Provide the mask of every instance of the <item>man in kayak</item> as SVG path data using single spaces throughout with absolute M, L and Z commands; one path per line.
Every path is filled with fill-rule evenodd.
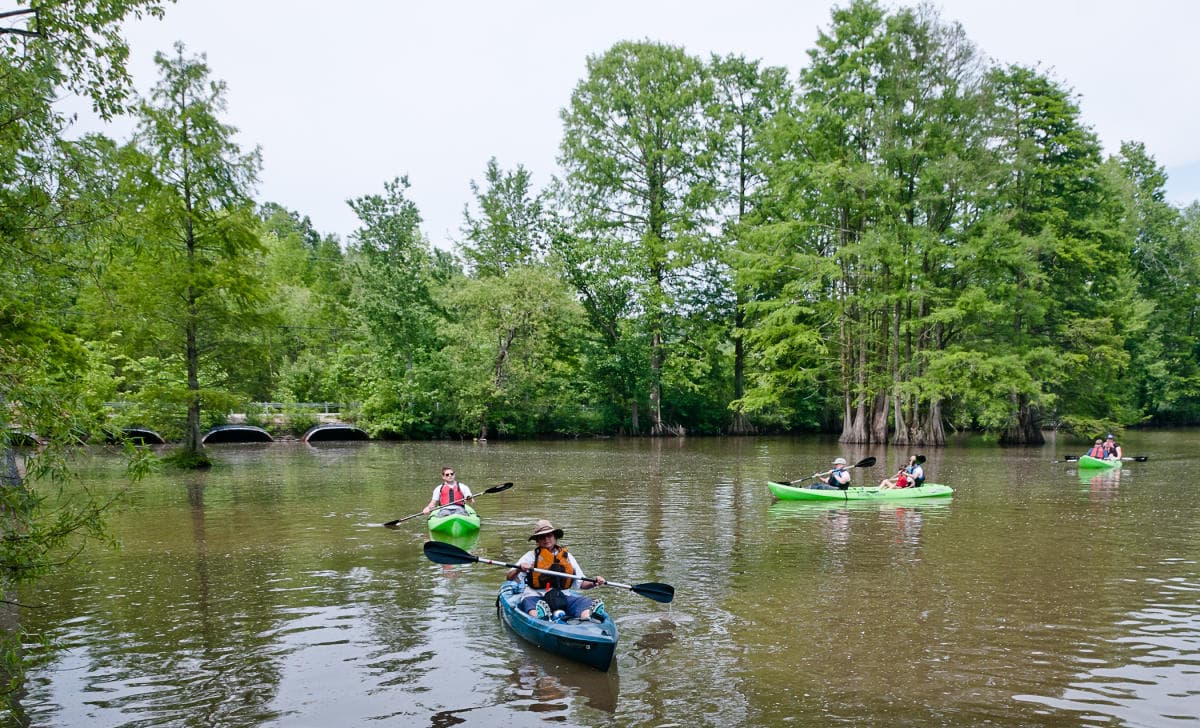
M 442 482 L 434 488 L 429 504 L 423 509 L 423 513 L 427 515 L 436 508 L 449 507 L 464 511 L 463 503 L 474 503 L 473 495 L 469 487 L 456 481 L 454 468 L 447 466 L 442 468 Z
M 908 465 L 900 470 L 895 478 L 883 480 L 880 484 L 879 489 L 896 489 L 910 487 L 919 487 L 924 483 L 925 475 L 918 455 L 910 455 Z
M 847 462 L 843 457 L 838 457 L 833 462 L 833 469 L 826 474 L 817 476 L 818 483 L 809 486 L 810 489 L 835 490 L 844 490 L 848 488 L 851 481 L 851 476 L 847 468 Z
M 1120 445 L 1115 440 L 1113 435 L 1109 433 L 1104 444 L 1105 458 L 1108 459 L 1121 459 L 1123 456 L 1123 451 Z
M 1098 438 L 1094 441 L 1093 447 L 1086 453 L 1087 456 L 1099 459 L 1104 459 L 1106 456 L 1106 452 L 1104 446 L 1103 441 Z
M 537 545 L 522 556 L 516 567 L 507 572 L 507 579 L 512 582 L 520 577 L 526 584 L 518 608 L 534 617 L 562 621 L 568 618 L 588 619 L 593 615 L 602 620 L 605 615 L 603 602 L 571 593 L 568 588 L 589 589 L 605 583 L 604 577 L 595 577 L 595 581 L 580 581 L 585 575 L 574 556 L 556 542 L 564 535 L 562 529 L 556 528 L 547 519 L 538 520 L 530 539 Z M 561 572 L 563 577 L 551 576 L 537 572 L 533 568 Z

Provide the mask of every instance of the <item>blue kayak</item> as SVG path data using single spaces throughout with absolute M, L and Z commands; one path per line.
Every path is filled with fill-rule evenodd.
M 512 593 L 503 585 L 497 598 L 497 609 L 499 617 L 521 638 L 550 652 L 604 671 L 610 669 L 618 640 L 617 626 L 607 614 L 602 623 L 593 619 L 583 620 L 571 619 L 560 624 L 531 616 L 519 610 L 518 605 L 523 592 Z

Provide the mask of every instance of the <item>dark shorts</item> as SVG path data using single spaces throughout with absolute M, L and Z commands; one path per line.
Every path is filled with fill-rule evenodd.
M 817 483 L 806 487 L 809 489 L 822 490 L 839 490 L 839 488 L 835 486 Z
M 577 595 L 571 592 L 567 591 L 562 593 L 566 601 L 566 606 L 564 610 L 569 618 L 579 618 L 583 610 L 591 609 L 593 601 L 591 598 Z M 522 599 L 519 605 L 520 610 L 527 613 L 535 608 L 536 603 L 543 598 L 538 595 L 534 595 Z

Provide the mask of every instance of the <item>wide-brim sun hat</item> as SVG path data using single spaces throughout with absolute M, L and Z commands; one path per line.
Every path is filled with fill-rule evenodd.
M 843 458 L 839 457 L 833 460 L 833 465 L 846 465 L 847 461 Z
M 540 536 L 549 534 L 553 534 L 557 538 L 563 538 L 563 533 L 562 529 L 554 527 L 550 521 L 543 519 L 537 521 L 534 532 L 529 536 L 529 540 L 534 540 Z

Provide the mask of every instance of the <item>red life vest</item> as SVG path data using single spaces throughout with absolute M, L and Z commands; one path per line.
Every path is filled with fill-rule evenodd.
M 439 506 L 445 506 L 455 502 L 463 500 L 464 496 L 457 482 L 453 484 L 441 484 L 439 494 Z
M 573 575 L 575 571 L 571 565 L 567 549 L 563 547 L 558 547 L 553 551 L 540 547 L 536 547 L 534 553 L 534 568 L 555 571 L 559 571 L 566 575 Z M 560 589 L 568 588 L 571 580 L 560 577 L 554 577 L 536 572 L 530 572 L 528 580 L 529 586 L 536 590 L 542 590 L 556 587 Z

